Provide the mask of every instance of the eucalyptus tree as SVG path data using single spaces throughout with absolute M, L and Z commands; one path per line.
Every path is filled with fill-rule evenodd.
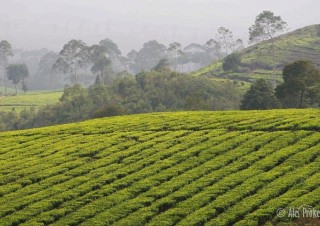
M 159 61 L 167 56 L 167 50 L 166 46 L 160 43 L 155 40 L 151 40 L 143 44 L 143 46 L 136 54 L 134 59 L 134 63 L 132 64 L 130 69 L 135 73 L 137 73 L 143 70 L 149 70 L 156 66 Z
M 121 53 L 120 49 L 119 49 L 117 44 L 112 41 L 111 39 L 107 38 L 105 38 L 99 42 L 99 45 L 105 49 L 106 53 L 106 57 L 112 62 L 112 66 L 113 70 L 118 72 L 123 71 L 128 69 L 128 59 L 122 56 Z
M 218 30 L 217 38 L 222 44 L 225 50 L 225 52 L 228 56 L 230 49 L 231 51 L 234 45 L 233 32 L 228 29 L 224 27 L 220 27 Z
M 77 84 L 78 83 L 77 78 L 77 73 L 79 69 L 83 67 L 83 61 L 85 57 L 84 54 L 86 54 L 86 50 L 87 46 L 82 40 L 71 40 L 66 44 L 64 45 L 62 50 L 60 51 L 59 56 L 56 62 L 53 66 L 56 71 L 60 71 L 66 74 L 70 74 L 70 79 L 73 84 Z
M 96 80 L 96 81 L 101 80 L 104 85 L 106 83 L 104 82 L 109 82 L 112 80 L 113 72 L 112 65 L 112 61 L 109 57 L 115 56 L 122 53 L 119 51 L 117 51 L 117 47 L 114 43 L 114 45 L 108 41 L 108 47 L 105 39 L 99 43 L 99 45 L 92 45 L 89 49 L 90 54 L 91 70 L 92 73 L 97 75 Z
M 278 34 L 286 29 L 287 25 L 287 23 L 279 16 L 275 16 L 273 12 L 269 11 L 264 11 L 261 13 L 256 17 L 255 22 L 249 29 L 249 38 L 250 42 L 257 42 L 267 40 L 271 40 L 272 56 L 272 67 L 273 69 L 274 87 L 275 85 L 275 38 Z
M 114 43 L 111 39 L 107 38 L 102 40 L 99 43 L 99 45 L 103 47 L 105 50 L 107 54 L 108 59 L 109 58 L 112 58 L 121 56 L 121 52 L 117 45 L 117 44 Z
M 172 54 L 173 62 L 174 60 L 174 65 L 177 67 L 179 63 L 178 62 L 178 57 L 184 55 L 183 51 L 182 50 L 182 46 L 181 44 L 177 42 L 172 42 L 174 43 L 170 43 L 168 49 L 168 53 L 171 53 Z
M 91 68 L 92 73 L 96 74 L 101 77 L 102 83 L 105 84 L 105 82 L 110 82 L 112 78 L 113 73 L 111 65 L 112 65 L 111 61 L 105 56 L 104 56 L 99 59 L 96 60 Z M 99 77 L 97 77 L 96 81 L 97 80 L 99 80 Z
M 212 57 L 220 58 L 222 57 L 222 53 L 221 52 L 222 46 L 221 42 L 217 41 L 219 40 L 213 39 L 209 39 L 204 45 L 205 48 L 208 54 Z
M 8 79 L 12 81 L 12 82 L 15 86 L 16 96 L 17 94 L 17 86 L 20 84 L 22 84 L 23 90 L 26 90 L 25 77 L 26 79 L 29 75 L 29 73 L 28 68 L 26 64 L 12 64 L 7 67 L 7 73 Z
M 7 41 L 6 40 L 2 40 L 0 43 L 0 58 L 1 64 L 3 68 L 3 77 L 5 92 L 5 96 L 7 96 L 7 86 L 6 82 L 7 78 L 6 70 L 8 63 L 8 57 L 12 57 L 13 56 L 11 44 Z

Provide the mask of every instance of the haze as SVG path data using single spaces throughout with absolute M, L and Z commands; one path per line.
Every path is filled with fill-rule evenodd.
M 14 48 L 33 49 L 48 48 L 56 51 L 60 50 L 65 43 L 71 39 L 81 39 L 90 44 L 96 43 L 100 40 L 108 37 L 117 43 L 122 52 L 126 53 L 132 49 L 140 49 L 144 42 L 154 39 L 162 43 L 167 44 L 176 41 L 186 45 L 193 42 L 202 44 L 213 37 L 219 27 L 224 26 L 232 30 L 235 36 L 241 38 L 247 43 L 248 29 L 253 23 L 256 16 L 264 10 L 270 10 L 287 22 L 291 30 L 320 22 L 319 12 L 320 4 L 319 0 L 294 1 L 290 0 L 271 0 L 267 1 L 255 0 L 9 0 L 0 0 L 1 5 L 0 12 L 0 40 L 8 40 Z

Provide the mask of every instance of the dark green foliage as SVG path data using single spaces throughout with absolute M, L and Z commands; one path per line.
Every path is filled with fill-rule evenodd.
M 95 61 L 91 69 L 92 73 L 99 75 L 101 79 L 103 84 L 107 83 L 105 82 L 110 82 L 112 78 L 112 74 L 113 74 L 111 66 L 111 61 L 106 57 L 104 56 L 99 59 Z
M 7 113 L 0 113 L 0 119 L 1 121 L 0 128 L 2 131 L 5 130 L 12 130 L 17 129 L 17 125 L 19 118 L 18 114 L 17 113 L 13 107 L 12 111 L 11 111 Z
M 319 106 L 320 100 L 320 72 L 313 63 L 309 61 L 300 60 L 292 63 L 286 66 L 283 70 L 283 75 L 284 83 L 280 85 L 276 89 L 276 95 L 281 102 L 283 107 L 290 108 L 299 108 L 312 107 Z
M 160 72 L 164 71 L 168 71 L 170 70 L 169 65 L 170 67 L 168 59 L 161 59 L 158 64 L 154 67 L 154 70 Z
M 94 113 L 93 118 L 98 118 L 114 116 L 123 115 L 125 114 L 125 111 L 122 106 L 118 105 L 109 105 L 107 106 L 101 110 L 95 112 L 95 115 Z
M 259 79 L 253 84 L 244 96 L 244 97 L 241 103 L 240 109 L 245 110 L 262 110 L 278 108 L 280 107 L 280 104 L 277 98 L 275 97 L 274 92 L 271 87 L 266 81 L 267 80 Z
M 165 60 L 163 65 L 159 67 L 159 71 L 141 72 L 134 77 L 126 73 L 121 73 L 117 78 L 107 85 L 103 85 L 100 81 L 86 89 L 77 84 L 71 87 L 66 87 L 59 103 L 42 109 L 29 120 L 22 120 L 17 125 L 18 128 L 26 128 L 80 121 L 91 118 L 111 116 L 127 114 L 134 114 L 161 111 L 206 110 L 212 110 L 235 109 L 239 106 L 239 95 L 236 90 L 233 83 L 216 84 L 211 79 L 202 77 L 196 77 L 171 71 L 165 67 Z M 5 130 L 14 128 L 4 127 Z
M 17 87 L 20 83 L 25 85 L 24 80 L 26 78 L 30 75 L 29 74 L 28 68 L 26 64 L 12 64 L 7 67 L 7 76 L 9 80 L 11 80 L 14 85 L 15 85 L 16 93 L 17 95 Z
M 239 54 L 237 53 L 233 53 L 224 58 L 222 67 L 224 71 L 230 71 L 237 72 L 239 67 L 241 63 L 241 58 Z

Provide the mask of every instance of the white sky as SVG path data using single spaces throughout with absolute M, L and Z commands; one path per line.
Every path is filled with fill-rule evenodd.
M 144 42 L 155 39 L 167 45 L 171 42 L 176 41 L 185 45 L 194 42 L 202 44 L 213 37 L 219 27 L 224 26 L 233 31 L 234 35 L 247 41 L 248 29 L 254 22 L 256 16 L 264 10 L 270 10 L 287 22 L 291 30 L 305 26 L 320 23 L 320 0 L 315 0 L 0 0 L 0 40 L 7 39 L 15 48 L 32 49 L 39 49 L 44 47 L 58 51 L 68 41 L 74 38 L 83 40 L 89 44 L 96 43 L 100 40 L 108 37 L 117 43 L 120 49 L 125 53 L 134 48 L 139 50 Z

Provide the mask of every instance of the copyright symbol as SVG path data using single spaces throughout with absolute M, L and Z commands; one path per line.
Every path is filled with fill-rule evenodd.
M 279 208 L 276 212 L 277 216 L 281 218 L 282 218 L 286 216 L 286 210 L 282 208 Z

